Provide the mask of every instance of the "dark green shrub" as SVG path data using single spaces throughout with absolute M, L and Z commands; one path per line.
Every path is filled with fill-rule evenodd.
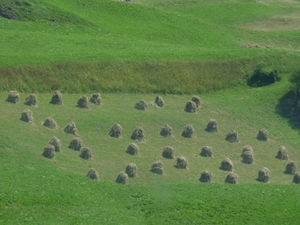
M 254 87 L 259 87 L 268 85 L 276 82 L 281 80 L 281 78 L 278 74 L 277 70 L 271 70 L 263 69 L 262 65 L 258 65 L 254 70 L 251 76 L 249 78 L 248 76 L 247 83 L 248 85 Z

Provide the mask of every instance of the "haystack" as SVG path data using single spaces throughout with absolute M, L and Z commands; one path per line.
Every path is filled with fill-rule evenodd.
M 297 171 L 294 175 L 293 180 L 294 183 L 299 184 L 300 182 L 300 173 L 298 172 Z
M 193 102 L 195 102 L 197 108 L 199 108 L 201 105 L 201 99 L 197 96 L 193 96 L 192 99 Z
M 87 109 L 89 108 L 88 103 L 88 99 L 86 95 L 82 95 L 78 100 L 77 102 L 77 106 L 80 108 L 84 108 Z
M 209 121 L 205 130 L 208 132 L 218 133 L 218 125 L 216 120 L 214 119 L 210 119 L 210 121 Z
M 242 162 L 248 164 L 252 164 L 254 159 L 253 155 L 253 151 L 246 151 L 242 153 Z
M 92 93 L 90 100 L 89 99 L 90 103 L 91 103 L 98 106 L 101 104 L 101 98 L 100 93 L 94 93 L 93 95 Z
M 206 170 L 202 172 L 200 176 L 199 181 L 202 182 L 210 183 L 212 179 L 212 175 L 211 171 Z
M 182 134 L 180 134 L 184 137 L 191 138 L 192 137 L 194 132 L 194 127 L 193 129 L 192 125 L 186 125 L 183 130 Z
M 127 184 L 128 182 L 128 174 L 123 171 L 119 173 L 116 179 L 116 183 L 123 184 Z
M 122 128 L 120 124 L 117 123 L 113 125 L 109 133 L 110 136 L 112 137 L 119 138 L 121 136 Z
M 213 152 L 212 151 L 212 147 L 208 146 L 203 146 L 201 150 L 200 155 L 204 157 L 212 157 Z
M 82 140 L 79 138 L 76 138 L 72 139 L 69 145 L 69 148 L 74 150 L 79 151 L 81 149 L 82 145 Z
M 63 105 L 63 100 L 62 93 L 60 91 L 56 90 L 53 94 L 52 98 L 50 102 L 51 104 L 62 105 Z
M 83 147 L 80 152 L 80 157 L 86 160 L 90 160 L 92 157 L 92 151 L 91 149 L 87 147 Z
M 60 152 L 61 150 L 61 144 L 60 140 L 56 137 L 54 137 L 49 141 L 48 145 L 49 144 L 53 146 L 54 146 L 54 148 L 56 152 Z
M 244 145 L 241 156 L 243 156 L 244 153 L 248 151 L 252 153 L 253 153 L 253 151 L 252 146 L 248 145 L 246 145 L 245 147 Z
M 125 172 L 127 173 L 128 177 L 136 177 L 137 173 L 137 167 L 135 163 L 129 163 L 126 167 Z
M 226 171 L 232 171 L 233 169 L 233 165 L 232 161 L 228 158 L 224 158 L 226 159 L 222 160 L 221 164 L 220 169 Z
M 295 161 L 290 161 L 286 166 L 286 168 L 285 173 L 288 174 L 294 174 L 296 172 L 297 166 Z
M 263 167 L 260 171 L 259 169 L 258 176 L 257 180 L 261 182 L 265 182 L 265 183 L 269 182 L 270 177 L 270 173 L 269 169 L 264 167 L 264 169 Z
M 260 130 L 259 130 L 257 135 L 257 139 L 263 141 L 267 141 L 268 137 L 268 131 L 266 129 L 262 129 Z
M 99 175 L 96 169 L 92 168 L 88 171 L 88 172 L 86 176 L 94 180 L 98 180 L 99 179 Z
M 179 169 L 187 169 L 188 160 L 183 156 L 179 156 L 178 158 L 177 156 L 176 163 L 175 167 Z
M 151 172 L 156 174 L 160 174 L 160 175 L 164 173 L 163 164 L 163 162 L 159 160 L 157 161 L 155 161 L 152 165 L 150 170 Z
M 144 100 L 143 99 L 141 100 L 135 104 L 135 108 L 139 110 L 146 110 L 148 105 L 148 103 Z
M 56 129 L 58 127 L 57 124 L 51 116 L 50 116 L 47 118 L 46 119 L 43 123 L 43 127 L 44 126 L 51 129 Z
M 184 111 L 185 110 L 187 112 L 192 113 L 196 113 L 197 109 L 197 106 L 195 102 L 194 101 L 190 101 L 186 103 Z
M 139 141 L 142 141 L 143 140 L 145 135 L 144 136 L 144 132 L 143 128 L 139 127 L 136 127 L 132 133 L 131 135 L 131 139 Z
M 277 159 L 284 160 L 288 160 L 289 156 L 288 158 L 287 148 L 286 150 L 285 146 L 281 146 L 278 151 L 276 157 Z
M 25 103 L 25 104 L 31 106 L 35 106 L 36 108 L 37 104 L 37 96 L 35 94 L 31 94 L 26 98 Z
M 49 159 L 53 159 L 55 156 L 55 147 L 52 145 L 48 144 L 48 145 L 44 147 L 44 150 L 42 154 L 43 156 Z
M 233 184 L 237 184 L 238 182 L 238 175 L 232 172 L 230 173 L 226 176 L 225 181 L 227 183 Z
M 172 136 L 172 127 L 170 125 L 166 124 L 161 128 L 160 135 L 161 135 L 165 137 L 169 137 Z
M 138 146 L 134 143 L 130 143 L 127 148 L 126 152 L 132 155 L 138 155 L 139 151 L 139 150 Z
M 9 91 L 8 97 L 6 101 L 9 102 L 14 103 L 14 104 L 18 103 L 20 99 L 19 94 L 17 91 Z
M 64 129 L 64 132 L 68 134 L 78 135 L 78 131 L 74 122 L 70 122 Z
M 155 104 L 159 107 L 164 107 L 165 103 L 162 97 L 161 96 L 157 96 L 155 99 Z
M 33 113 L 30 111 L 32 110 L 26 109 L 22 112 L 20 120 L 25 121 L 23 122 L 33 123 Z
M 174 159 L 174 155 L 175 151 L 173 147 L 168 146 L 166 147 L 165 147 L 162 153 L 162 156 L 165 158 L 170 159 Z
M 235 142 L 239 142 L 238 135 L 238 133 L 234 130 L 231 131 L 226 135 L 225 140 L 226 140 L 232 143 Z

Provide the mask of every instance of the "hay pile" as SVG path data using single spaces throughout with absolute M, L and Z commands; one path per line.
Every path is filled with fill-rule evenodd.
M 253 150 L 251 146 L 247 145 L 248 146 L 244 146 L 243 150 L 241 155 L 243 159 L 242 162 L 248 164 L 252 164 L 253 162 L 254 157 L 253 156 Z
M 49 144 L 53 146 L 54 146 L 54 148 L 56 152 L 60 152 L 61 150 L 61 144 L 60 140 L 56 137 L 54 137 L 49 141 L 48 145 Z
M 179 156 L 178 158 L 177 156 L 176 163 L 175 167 L 179 169 L 187 169 L 188 160 L 183 156 Z
M 99 179 L 99 175 L 97 171 L 93 168 L 91 168 L 86 175 L 88 177 L 94 180 L 98 180 Z
M 128 176 L 129 177 L 136 177 L 137 175 L 137 167 L 135 163 L 129 163 L 126 167 L 125 172 Z
M 293 180 L 294 183 L 299 184 L 300 182 L 300 173 L 298 172 L 297 171 L 294 175 Z
M 110 136 L 112 137 L 119 138 L 121 135 L 122 129 L 121 125 L 116 123 L 116 124 L 113 125 L 109 133 Z
M 9 91 L 8 97 L 6 101 L 9 102 L 14 103 L 14 104 L 18 103 L 20 99 L 19 94 L 17 91 Z
M 166 124 L 161 128 L 160 134 L 161 136 L 168 137 L 172 136 L 172 127 L 170 125 Z
M 62 93 L 60 91 L 56 90 L 53 94 L 52 98 L 50 102 L 51 104 L 62 105 L 63 105 L 63 100 Z
M 260 130 L 259 130 L 257 135 L 257 139 L 263 141 L 267 141 L 268 137 L 268 131 L 266 129 L 262 129 Z
M 195 102 L 194 101 L 190 101 L 186 103 L 184 111 L 185 110 L 187 112 L 192 113 L 196 113 L 197 109 L 197 106 Z
M 208 146 L 203 146 L 201 150 L 200 155 L 204 157 L 212 157 L 213 152 L 212 151 L 212 147 Z
M 202 182 L 210 183 L 212 179 L 212 175 L 211 171 L 206 170 L 202 172 L 200 176 L 199 181 Z
M 47 118 L 46 119 L 43 123 L 43 127 L 44 126 L 51 129 L 55 129 L 59 126 L 57 124 L 51 116 L 50 116 Z
M 131 139 L 139 141 L 142 141 L 143 140 L 145 135 L 144 136 L 144 132 L 143 128 L 139 127 L 136 127 L 132 133 L 131 135 Z
M 237 184 L 238 182 L 238 175 L 232 172 L 230 173 L 226 176 L 225 181 L 227 183 L 233 184 Z
M 192 99 L 193 102 L 195 102 L 197 108 L 200 108 L 201 104 L 201 99 L 197 96 L 193 96 Z
M 159 160 L 157 161 L 155 161 L 152 165 L 150 171 L 153 173 L 162 175 L 164 172 L 163 166 L 163 162 Z
M 248 145 L 246 145 L 245 147 L 244 145 L 241 156 L 246 152 L 248 151 L 253 153 L 253 151 L 252 146 Z
M 82 95 L 78 100 L 77 102 L 77 106 L 80 108 L 84 108 L 87 109 L 89 108 L 88 103 L 88 99 L 86 95 Z
M 214 119 L 210 119 L 210 121 L 209 121 L 205 130 L 208 132 L 218 133 L 218 125 L 216 120 Z
M 238 133 L 234 130 L 231 131 L 226 135 L 225 140 L 226 140 L 232 143 L 235 142 L 239 142 L 238 135 Z
M 78 131 L 74 122 L 70 122 L 64 129 L 64 132 L 68 134 L 78 135 Z
M 93 94 L 92 94 L 90 99 L 89 102 L 93 104 L 98 106 L 101 105 L 101 97 L 100 93 L 95 93 Z
M 162 97 L 161 96 L 157 96 L 155 99 L 155 104 L 159 107 L 164 107 L 165 103 Z
M 221 164 L 220 169 L 226 171 L 232 171 L 233 169 L 233 165 L 232 161 L 228 158 L 224 158 L 226 159 L 222 160 Z
M 143 99 L 141 100 L 135 104 L 135 108 L 139 110 L 146 110 L 148 105 L 148 103 L 144 100 Z
M 32 110 L 26 109 L 22 112 L 20 120 L 25 121 L 23 122 L 33 123 L 33 113 L 30 111 Z
M 295 161 L 290 161 L 286 166 L 286 168 L 285 173 L 288 174 L 294 174 L 296 172 L 297 166 Z
M 81 149 L 82 145 L 82 140 L 79 138 L 75 138 L 70 141 L 69 148 L 74 150 L 79 151 Z
M 123 171 L 121 171 L 118 175 L 116 179 L 116 183 L 123 184 L 128 184 L 128 174 Z
M 126 152 L 132 155 L 138 155 L 139 151 L 139 150 L 138 146 L 134 143 L 130 143 L 127 148 Z
M 44 147 L 44 150 L 42 154 L 43 156 L 49 159 L 53 159 L 55 156 L 55 147 L 52 145 L 48 144 L 48 145 Z
M 162 156 L 165 158 L 170 159 L 174 159 L 174 155 L 175 151 L 173 147 L 168 146 L 166 147 L 165 147 L 162 153 Z
M 83 147 L 80 152 L 80 157 L 86 160 L 90 160 L 92 157 L 92 151 L 91 149 L 87 147 Z
M 193 129 L 192 125 L 186 125 L 183 130 L 182 134 L 180 134 L 184 137 L 191 138 L 193 136 L 194 132 L 194 127 Z
M 36 108 L 37 104 L 37 96 L 35 94 L 31 94 L 28 96 L 27 97 L 25 101 L 25 104 L 31 106 L 35 106 Z
M 263 167 L 260 171 L 259 169 L 258 176 L 257 180 L 261 182 L 265 182 L 265 183 L 269 182 L 270 177 L 270 173 L 269 169 L 264 167 L 264 169 Z
M 281 146 L 278 151 L 276 157 L 277 159 L 284 160 L 288 160 L 289 156 L 288 158 L 287 148 L 286 150 L 285 146 Z

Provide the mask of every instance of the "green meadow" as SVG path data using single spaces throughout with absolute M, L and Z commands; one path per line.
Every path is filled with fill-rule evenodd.
M 293 175 L 285 173 L 287 162 L 294 161 L 299 165 L 299 130 L 283 113 L 283 97 L 292 90 L 289 75 L 299 67 L 300 55 L 300 1 L 186 0 L 134 0 L 130 2 L 107 0 L 65 0 L 0 0 L 0 100 L 1 115 L 0 120 L 0 224 L 7 224 L 298 224 L 300 210 L 298 185 L 293 182 Z M 266 70 L 277 70 L 281 80 L 270 85 L 256 88 L 247 86 L 246 81 L 259 64 Z M 92 149 L 92 160 L 86 160 L 79 157 L 80 152 L 67 147 L 75 136 L 81 138 L 84 146 Z M 226 157 L 230 158 L 238 178 L 238 184 L 224 183 L 228 172 L 220 169 L 220 163 Z M 77 101 L 83 94 L 89 98 L 95 92 L 101 92 L 101 106 L 89 105 L 89 109 L 77 108 Z M 119 172 L 124 171 L 129 162 L 137 165 L 137 177 L 129 178 L 126 186 L 115 182 Z M 42 155 L 44 148 L 54 136 L 61 140 L 61 152 L 55 152 L 55 159 L 47 159 Z M 201 97 L 201 106 L 196 113 L 188 113 L 184 111 L 185 104 L 195 95 Z M 243 163 L 241 153 L 245 145 L 252 145 L 255 159 L 252 164 Z M 135 141 L 129 137 L 137 126 L 144 128 L 145 136 L 144 141 Z M 258 171 L 266 166 L 270 171 L 270 181 L 266 183 L 257 181 Z M 150 170 L 152 163 L 160 159 L 164 165 L 164 175 L 153 174 Z M 55 89 L 63 93 L 63 105 L 54 105 L 49 103 Z M 108 133 L 115 122 L 123 127 L 120 139 L 111 137 Z M 17 90 L 21 96 L 17 105 L 6 101 L 10 90 Z M 218 134 L 204 131 L 210 119 L 216 119 L 218 123 Z M 26 108 L 33 112 L 34 123 L 27 123 L 19 119 Z M 230 143 L 224 139 L 230 130 L 238 131 L 239 143 Z M 162 158 L 162 151 L 167 145 L 175 149 L 175 159 Z M 188 169 L 176 169 L 176 159 L 182 155 L 188 159 Z M 203 183 L 198 180 L 204 169 L 212 172 L 212 183 Z M 38 102 L 38 107 L 24 105 L 25 98 L 35 92 Z M 289 160 L 280 160 L 275 157 L 281 145 L 288 150 Z M 196 129 L 192 138 L 186 138 L 181 135 L 184 127 L 189 124 Z M 58 123 L 58 129 L 47 129 L 42 123 L 50 116 Z M 71 121 L 76 124 L 78 135 L 66 134 L 63 129 Z M 139 146 L 139 154 L 135 156 L 125 153 L 130 142 Z M 260 141 L 255 137 L 261 128 L 268 129 L 268 141 Z M 212 146 L 213 157 L 201 157 L 200 152 L 203 146 Z M 164 137 L 159 134 L 165 124 L 172 126 L 172 137 Z M 133 107 L 141 98 L 148 103 L 147 111 L 138 110 Z M 99 172 L 99 180 L 89 179 L 86 175 L 91 167 Z M 165 107 L 156 107 L 153 101 L 158 94 L 165 100 Z

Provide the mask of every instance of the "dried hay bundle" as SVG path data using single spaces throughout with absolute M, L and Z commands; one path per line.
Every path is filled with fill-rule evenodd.
M 176 163 L 175 167 L 179 169 L 187 169 L 188 160 L 183 156 L 179 156 L 178 158 L 177 156 Z
M 208 146 L 203 146 L 201 150 L 200 155 L 204 157 L 212 157 L 213 152 L 212 151 L 212 147 Z
M 86 176 L 90 178 L 90 179 L 97 180 L 99 179 L 99 175 L 96 169 L 92 168 L 91 168 L 88 172 Z
M 122 128 L 120 124 L 117 123 L 113 125 L 109 133 L 110 136 L 112 137 L 119 138 L 121 136 Z
M 49 144 L 53 146 L 54 146 L 54 148 L 56 152 L 60 152 L 61 150 L 61 144 L 60 140 L 56 137 L 54 137 L 49 141 L 48 145 Z
M 9 91 L 8 97 L 6 101 L 9 102 L 14 103 L 14 104 L 18 103 L 20 99 L 19 94 L 17 91 Z
M 185 110 L 187 112 L 192 113 L 196 113 L 197 109 L 197 106 L 195 102 L 194 101 L 190 101 L 186 103 L 184 111 Z
M 238 133 L 234 130 L 231 131 L 226 135 L 225 140 L 226 140 L 232 143 L 235 142 L 239 142 L 238 135 Z
M 53 159 L 55 156 L 55 147 L 52 145 L 49 144 L 45 146 L 44 149 L 43 153 L 42 154 L 43 156 L 49 159 Z
M 43 123 L 43 127 L 44 126 L 51 129 L 56 129 L 58 127 L 57 124 L 51 116 L 50 116 L 47 118 L 46 119 Z
M 226 171 L 232 171 L 233 169 L 233 165 L 232 161 L 228 158 L 224 158 L 226 159 L 222 160 L 221 164 L 220 169 Z
M 77 106 L 80 108 L 84 108 L 87 109 L 89 108 L 88 103 L 88 99 L 86 95 L 82 95 L 78 100 L 77 102 Z
M 254 159 L 253 155 L 253 151 L 246 151 L 242 153 L 242 162 L 248 164 L 252 164 L 253 162 L 253 157 Z
M 166 124 L 161 128 L 160 135 L 161 135 L 165 137 L 169 137 L 172 136 L 172 127 L 170 125 Z
M 244 153 L 248 151 L 252 153 L 253 153 L 253 151 L 252 146 L 248 145 L 246 145 L 245 147 L 244 145 L 241 156 L 243 156 Z
M 116 179 L 116 183 L 123 184 L 127 184 L 128 182 L 128 177 L 127 173 L 126 173 L 123 171 L 119 173 Z
M 285 173 L 288 174 L 294 174 L 296 172 L 297 166 L 295 161 L 290 161 L 286 166 L 286 168 Z
M 56 90 L 53 94 L 52 98 L 50 102 L 51 104 L 62 105 L 63 105 L 63 100 L 62 93 L 60 91 Z
M 206 170 L 202 172 L 200 176 L 199 181 L 202 182 L 210 183 L 212 179 L 212 175 L 211 171 Z
M 233 184 L 237 184 L 238 182 L 238 175 L 232 172 L 230 173 L 226 176 L 225 181 L 227 183 Z
M 101 97 L 100 93 L 94 93 L 93 95 L 92 93 L 90 100 L 89 99 L 90 103 L 91 103 L 95 105 L 98 105 L 98 107 L 101 103 Z
M 260 130 L 259 130 L 257 135 L 257 139 L 263 141 L 267 141 L 268 137 L 268 131 L 266 129 L 262 129 Z
M 218 133 L 218 124 L 216 120 L 214 119 L 210 119 L 210 121 L 209 121 L 205 130 L 208 132 Z
M 263 167 L 260 171 L 259 169 L 258 176 L 257 180 L 261 182 L 265 182 L 265 183 L 269 182 L 270 177 L 270 173 L 269 169 L 264 167 L 264 169 Z
M 287 148 L 286 150 L 285 146 L 281 146 L 278 151 L 276 157 L 277 159 L 284 160 L 288 160 L 289 156 L 288 158 Z
M 197 96 L 193 96 L 192 99 L 193 102 L 195 102 L 197 108 L 200 108 L 201 104 L 201 99 Z
M 174 159 L 174 153 L 175 151 L 173 147 L 168 146 L 166 147 L 165 147 L 162 153 L 162 156 L 165 158 L 170 159 Z
M 132 155 L 138 155 L 139 151 L 139 150 L 138 146 L 134 143 L 130 143 L 127 148 L 126 152 Z
M 141 100 L 135 104 L 135 108 L 139 110 L 146 110 L 148 105 L 148 103 L 144 100 L 143 99 Z
M 144 132 L 143 128 L 139 127 L 136 127 L 132 133 L 131 138 L 131 139 L 139 141 L 142 141 L 143 140 L 145 135 L 144 136 Z
M 192 125 L 186 125 L 184 128 L 184 129 L 181 135 L 184 137 L 191 138 L 192 137 L 194 132 L 194 127 L 193 129 Z
M 298 172 L 297 171 L 294 175 L 293 180 L 294 183 L 299 184 L 300 182 L 300 173 Z
M 22 112 L 20 120 L 25 121 L 23 122 L 33 123 L 33 113 L 30 111 L 32 110 L 26 109 Z
M 79 151 L 81 149 L 82 145 L 82 140 L 79 138 L 76 138 L 72 139 L 69 145 L 69 148 L 74 150 Z
M 37 106 L 37 96 L 35 94 L 31 94 L 28 96 L 27 97 L 25 101 L 25 104 L 31 106 Z
M 164 172 L 163 166 L 163 162 L 159 160 L 157 161 L 155 161 L 152 165 L 150 171 L 153 173 L 162 175 Z
M 155 104 L 160 107 L 164 107 L 165 103 L 162 97 L 161 96 L 157 96 L 155 99 Z
M 90 160 L 92 157 L 92 151 L 91 149 L 87 147 L 83 147 L 80 152 L 80 157 L 86 160 Z
M 70 122 L 64 129 L 64 132 L 68 134 L 78 135 L 78 131 L 74 122 Z
M 137 173 L 137 167 L 135 163 L 129 163 L 126 167 L 125 172 L 127 173 L 128 177 L 136 177 Z

